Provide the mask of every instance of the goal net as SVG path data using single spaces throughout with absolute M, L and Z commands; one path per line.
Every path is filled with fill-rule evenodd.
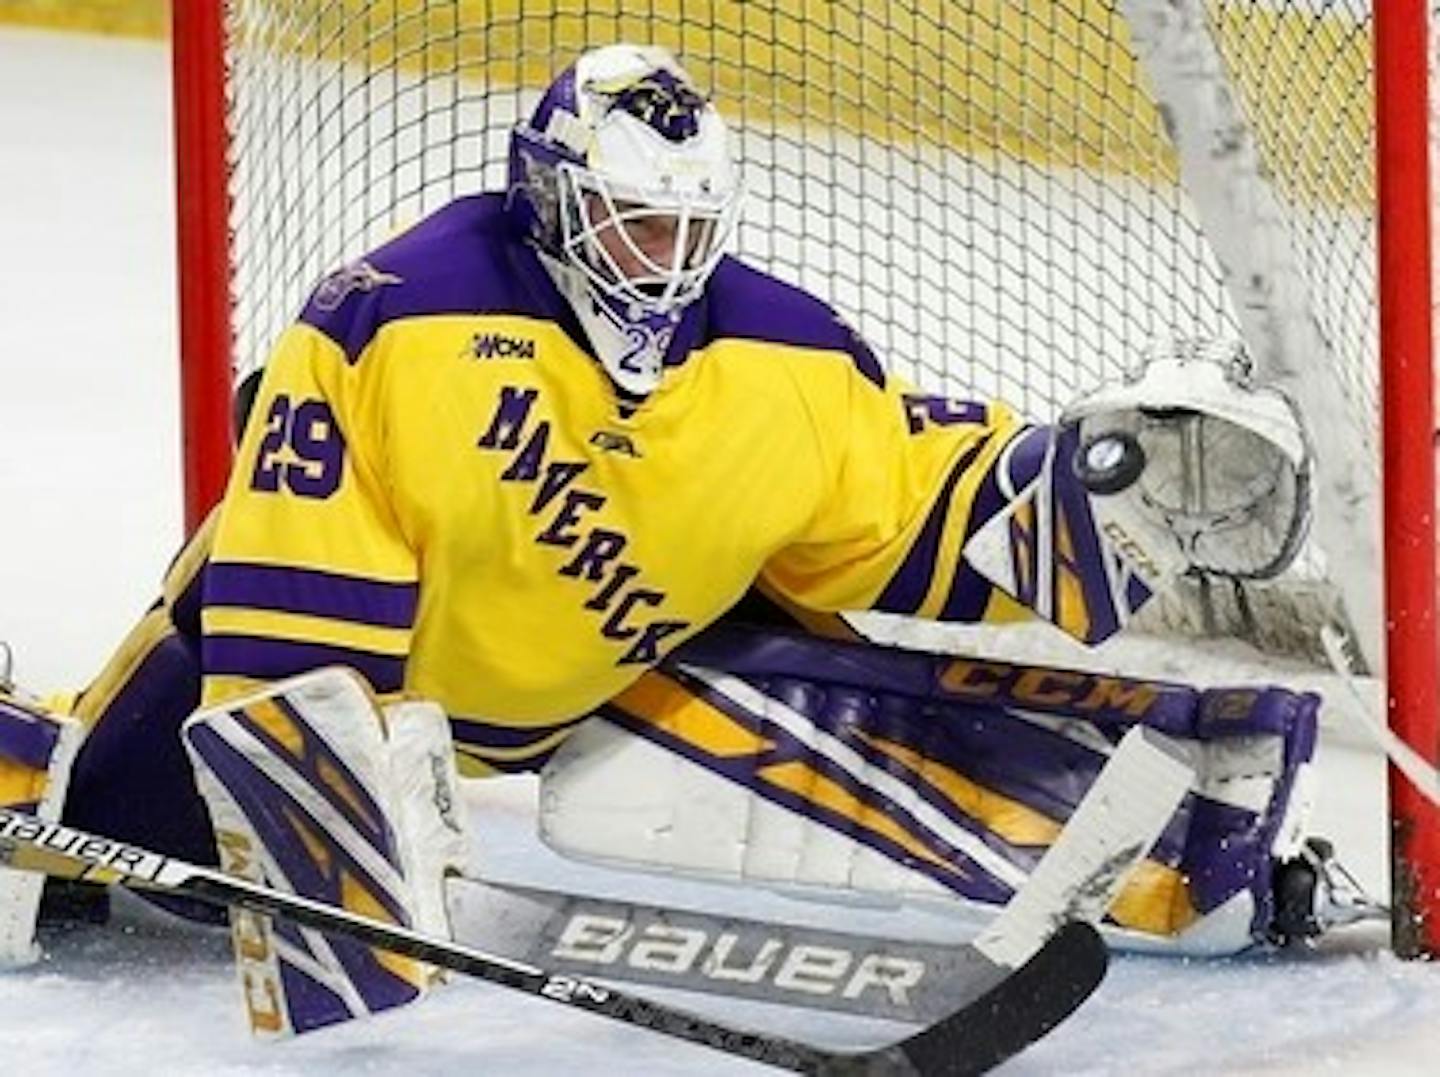
M 1131 367 L 1147 347 L 1168 337 L 1244 337 L 1243 303 L 1226 270 L 1265 274 L 1263 288 L 1302 296 L 1322 354 L 1289 357 L 1267 341 L 1250 340 L 1258 362 L 1287 364 L 1307 378 L 1320 374 L 1346 428 L 1347 474 L 1363 469 L 1374 489 L 1378 354 L 1374 267 L 1369 18 L 1365 3 L 1196 3 L 1200 25 L 1155 25 L 1144 3 L 917 0 L 873 6 L 857 0 L 630 4 L 612 0 L 234 0 L 227 12 L 235 354 L 240 371 L 255 366 L 318 278 L 459 194 L 503 186 L 508 132 L 554 75 L 584 47 L 626 38 L 674 47 L 734 123 L 748 196 L 738 254 L 826 298 L 857 325 L 891 369 L 929 392 L 1001 397 L 1039 420 Z M 1229 266 L 1214 237 L 1226 225 L 1246 254 L 1257 220 L 1210 221 L 1185 188 L 1186 169 L 1213 156 L 1215 146 L 1178 147 L 1165 117 L 1185 114 L 1176 92 L 1136 55 L 1166 38 L 1193 54 L 1213 53 L 1214 73 L 1181 70 L 1174 83 L 1213 79 L 1200 93 L 1230 93 L 1265 177 L 1225 177 L 1258 206 L 1268 197 L 1282 213 L 1266 225 L 1274 250 L 1252 266 Z M 1338 615 L 1332 568 L 1312 552 L 1281 588 L 1190 585 L 1188 601 L 1158 605 L 1149 622 L 1190 632 L 1245 634 L 1267 648 L 1319 655 L 1312 626 Z M 1374 623 L 1373 605 L 1355 614 Z
M 1245 341 L 1260 377 L 1291 392 L 1315 430 L 1320 495 L 1315 540 L 1286 578 L 1267 585 L 1197 579 L 1147 617 L 1154 632 L 1243 636 L 1263 649 L 1320 658 L 1318 626 L 1343 621 L 1373 666 L 1380 656 L 1380 291 L 1376 275 L 1375 58 L 1371 0 L 764 0 L 232 0 L 224 7 L 224 114 L 230 262 L 209 288 L 229 296 L 234 371 L 252 370 L 321 276 L 461 194 L 503 187 L 509 130 L 561 68 L 588 46 L 628 39 L 672 47 L 733 123 L 747 196 L 738 255 L 825 298 L 857 326 L 891 370 L 931 393 L 1003 398 L 1039 421 L 1128 369 L 1158 340 L 1232 337 Z

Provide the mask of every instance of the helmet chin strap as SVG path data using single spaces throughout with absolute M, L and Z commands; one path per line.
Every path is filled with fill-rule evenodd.
M 658 313 L 601 291 L 580 270 L 565 262 L 542 253 L 541 261 L 572 308 L 585 331 L 600 363 L 615 385 L 631 395 L 646 396 L 659 385 L 664 370 L 664 357 L 684 307 Z

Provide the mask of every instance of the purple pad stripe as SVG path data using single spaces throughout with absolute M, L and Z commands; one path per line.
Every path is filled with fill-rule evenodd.
M 418 584 L 385 582 L 325 571 L 274 566 L 212 563 L 205 574 L 204 602 L 207 607 L 224 606 L 290 612 L 383 627 L 409 628 L 413 623 L 418 601 Z
M 1196 909 L 1203 914 L 1213 910 L 1238 893 L 1254 886 L 1258 872 L 1269 868 L 1268 849 L 1280 820 L 1274 818 L 1273 825 L 1261 828 L 1256 813 L 1198 796 L 1194 802 L 1186 849 L 1179 863 L 1187 878 L 1191 899 Z
M 916 748 L 914 704 L 896 696 L 874 696 L 859 689 L 823 688 L 800 680 L 748 681 L 755 689 L 785 704 L 839 740 L 871 766 L 902 781 L 942 815 L 1012 862 L 1028 866 L 1038 858 L 1038 850 L 1006 841 L 919 774 L 855 734 L 862 732 L 895 742 L 953 770 L 984 787 L 967 768 L 969 752 L 952 753 L 960 758 L 945 758 L 933 751 L 934 732 L 951 722 L 974 721 L 973 716 L 932 710 L 923 717 L 926 748 Z M 800 760 L 824 772 L 861 799 L 884 796 L 839 769 L 805 743 L 779 727 L 763 721 L 723 693 L 696 678 L 678 676 L 688 690 L 745 727 L 777 743 L 763 761 Z M 1050 801 L 1034 809 L 1057 819 L 1068 815 L 1068 806 Z M 1034 807 L 1032 799 L 1010 797 Z
M 391 894 L 337 842 L 326 840 L 327 865 L 318 865 L 290 820 L 298 819 L 307 824 L 312 836 L 327 840 L 329 833 L 306 808 L 209 727 L 200 724 L 186 729 L 186 740 L 224 786 L 293 886 L 294 892 L 338 906 L 343 903 L 340 885 L 342 871 L 358 881 L 395 922 L 410 927 L 410 920 Z
M 1043 466 L 1049 450 L 1054 428 L 1050 426 L 1032 426 L 1026 428 L 1014 438 L 1003 455 L 1002 465 L 1007 471 L 1010 489 L 1021 490 L 1035 479 Z M 994 490 L 995 496 L 1000 497 L 998 483 Z
M 877 766 L 884 756 L 854 735 L 862 732 L 888 740 L 953 770 L 976 785 L 1024 805 L 1053 820 L 1064 822 L 1094 781 L 1107 759 L 1091 748 L 1015 715 L 1005 705 L 955 702 L 918 708 L 913 700 L 893 695 L 872 696 L 852 689 L 817 693 L 802 682 L 780 678 L 750 679 L 761 692 L 781 698 Z M 907 776 L 922 797 L 1016 864 L 1031 865 L 1041 850 L 1008 844 L 915 774 L 902 767 L 894 773 Z M 1181 859 L 1186 832 L 1186 809 L 1183 805 L 1152 850 L 1151 859 L 1173 866 Z M 1095 721 L 1096 730 L 1118 740 L 1131 721 Z M 812 695 L 818 701 L 807 706 L 800 693 Z
M 1000 469 L 1008 472 L 1012 489 L 1022 489 L 1039 471 L 1049 447 L 1051 432 L 1049 427 L 1026 427 L 1013 436 L 997 462 L 980 483 L 970 506 L 965 537 L 966 542 L 982 526 L 1009 506 L 1011 499 L 1001 492 Z M 937 619 L 966 623 L 977 622 L 982 619 L 995 586 L 977 572 L 963 558 Z M 1028 604 L 1034 600 L 1022 595 L 1017 597 Z
M 7 759 L 33 770 L 42 771 L 47 768 L 59 738 L 59 726 L 5 700 L 0 699 L 0 759 Z
M 349 1020 L 353 1017 L 347 1006 L 338 994 L 301 971 L 282 957 L 279 962 L 280 978 L 285 997 L 285 1007 L 295 1033 L 305 1033 Z M 338 941 L 335 937 L 326 936 L 328 941 Z
M 974 722 L 976 717 L 960 708 L 935 709 L 924 715 L 918 729 L 913 701 L 889 695 L 876 697 L 857 689 L 823 689 L 801 681 L 776 679 L 769 682 L 757 682 L 752 686 L 806 716 L 817 728 L 824 729 L 862 758 L 869 765 L 898 779 L 934 809 L 1012 862 L 1029 866 L 1037 857 L 1039 848 L 1011 843 L 997 834 L 920 773 L 865 740 L 859 733 L 882 739 L 917 752 L 925 760 L 944 766 L 989 792 L 999 794 L 1001 790 L 977 778 L 969 766 L 971 752 L 957 749 L 943 734 L 946 725 Z M 1034 798 L 1009 796 L 1054 820 L 1067 814 L 1050 801 L 1037 805 Z M 809 748 L 796 739 L 795 747 L 809 756 Z M 944 754 L 935 749 L 951 749 Z M 766 729 L 767 736 L 777 731 Z
M 402 1004 L 415 998 L 419 993 L 413 986 L 394 975 L 377 962 L 372 952 L 362 944 L 346 936 L 322 933 L 347 975 L 358 989 L 367 1011 L 374 1012 Z M 279 962 L 281 979 L 292 1024 L 297 1032 L 307 1032 L 351 1019 L 352 1015 L 343 999 L 329 988 L 295 967 L 281 955 Z M 294 926 L 281 918 L 273 921 L 275 931 L 300 952 L 326 964 Z
M 1045 852 L 1044 847 L 1015 845 L 1004 840 L 915 772 L 854 736 L 855 727 L 917 751 L 924 757 L 945 764 L 978 785 L 1026 805 L 1062 823 L 1092 783 L 1105 759 L 1096 752 L 1000 711 L 956 705 L 916 713 L 912 701 L 888 695 L 871 701 L 874 710 L 865 710 L 862 693 L 849 691 L 828 706 L 808 706 L 793 693 L 756 685 L 812 719 L 870 763 L 909 784 L 922 799 L 1006 860 L 1028 872 Z M 929 876 L 960 895 L 989 903 L 1008 898 L 1009 889 L 948 843 L 800 741 L 718 693 L 708 692 L 705 699 L 751 731 L 776 741 L 775 749 L 753 756 L 719 760 L 695 746 L 611 706 L 600 713 L 620 725 L 809 818 L 830 826 Z M 771 788 L 753 772 L 766 764 L 802 760 L 866 803 L 886 805 L 885 812 L 967 873 L 957 877 L 913 860 L 908 850 L 857 828 L 848 817 L 828 812 L 800 796 Z M 1148 858 L 1171 867 L 1182 864 L 1192 799 L 1188 797 Z M 700 695 L 707 686 L 687 678 L 687 686 Z M 1016 756 L 1029 760 L 1021 765 L 999 762 Z
M 1152 597 L 1153 593 L 1149 587 L 1141 577 L 1131 574 L 1126 583 L 1125 596 L 1128 612 L 1134 613 Z
M 1295 693 L 1279 687 L 1260 688 L 1210 688 L 1200 693 L 1196 733 L 1202 740 L 1219 739 L 1234 735 L 1250 736 L 1258 732 L 1281 734 L 1297 729 L 1319 710 L 1319 697 L 1314 693 Z
M 743 678 L 760 692 L 779 699 L 849 746 L 873 764 L 914 782 L 921 797 L 1016 864 L 1033 862 L 1037 851 L 1005 842 L 939 791 L 854 735 L 858 731 L 881 737 L 944 765 L 982 787 L 1023 804 L 1054 820 L 1067 819 L 1106 761 L 1093 749 L 1015 716 L 1005 706 L 993 702 L 920 704 L 910 696 L 869 688 L 815 683 L 815 672 L 798 676 L 747 675 Z M 786 736 L 696 678 L 671 671 L 669 675 L 747 728 L 771 738 Z M 1186 808 L 1181 808 L 1152 853 L 1153 860 L 1174 866 L 1181 858 L 1186 826 Z M 1097 715 L 1097 728 L 1117 740 L 1134 722 L 1129 719 L 1105 721 Z M 773 758 L 808 758 L 809 749 L 800 741 L 777 747 Z M 893 651 L 876 651 L 878 658 L 919 658 Z
M 304 756 L 300 759 L 242 710 L 229 711 L 229 715 L 239 725 L 264 744 L 273 757 L 284 763 L 305 780 L 306 784 L 322 795 L 329 806 L 344 818 L 366 839 L 371 846 L 398 870 L 400 866 L 394 847 L 394 840 L 384 813 L 346 763 L 330 749 L 323 739 L 285 699 L 277 697 L 271 701 L 286 714 L 302 733 Z M 349 797 L 339 796 L 321 766 L 343 777 Z M 358 812 L 352 804 L 351 798 L 361 806 Z
M 963 895 L 994 903 L 1008 899 L 1011 889 L 962 852 L 931 832 L 902 808 L 859 783 L 829 761 L 812 753 L 803 754 L 784 748 L 754 756 L 719 759 L 610 703 L 597 713 L 637 735 L 654 742 L 779 805 L 849 837 Z M 766 781 L 757 772 L 765 765 L 801 758 L 817 772 L 837 783 L 876 812 L 888 817 L 944 862 L 955 866 L 951 872 L 913 855 L 911 851 L 874 830 L 857 824 L 856 820 Z M 765 725 L 763 733 L 770 737 L 781 731 Z
M 964 623 L 977 623 L 982 620 L 995 587 L 991 582 L 973 569 L 969 563 L 962 558 L 937 619 L 942 621 Z
M 875 609 L 900 614 L 914 614 L 923 601 L 935 571 L 941 544 L 952 507 L 951 500 L 957 483 L 989 441 L 988 435 L 979 439 L 963 453 L 946 478 L 938 497 L 905 559 L 873 605 Z
M 350 981 L 358 988 L 368 1010 L 373 1013 L 399 1006 L 414 1000 L 421 994 L 416 986 L 392 972 L 378 961 L 373 951 L 362 943 L 345 936 L 326 935 Z
M 271 917 L 271 923 L 274 933 L 295 948 L 297 952 L 318 960 L 316 953 L 298 926 L 294 922 L 282 917 Z
M 404 686 L 405 658 L 322 644 L 289 641 L 244 635 L 209 635 L 202 642 L 202 665 L 206 675 L 230 675 L 266 680 L 276 680 L 305 673 L 327 665 L 348 667 L 363 675 L 378 694 L 397 692 Z

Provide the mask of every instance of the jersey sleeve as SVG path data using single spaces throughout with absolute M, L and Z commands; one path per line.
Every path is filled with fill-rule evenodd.
M 261 683 L 332 664 L 356 669 L 382 695 L 402 688 L 418 598 L 418 561 L 387 496 L 384 458 L 385 426 L 377 396 L 365 379 L 366 364 L 319 328 L 301 321 L 285 332 L 268 362 L 222 503 L 211 560 L 205 575 L 201 621 L 205 703 L 210 704 Z
M 827 479 L 819 510 L 800 539 L 770 559 L 761 582 L 781 598 L 815 610 L 876 610 L 935 620 L 1000 623 L 1037 615 L 1087 643 L 1111 636 L 1150 593 L 1097 534 L 1086 491 L 1056 462 L 1067 451 L 1059 429 L 1025 424 L 1003 403 L 960 400 L 915 393 L 896 380 L 850 375 L 843 385 L 814 394 L 811 408 Z

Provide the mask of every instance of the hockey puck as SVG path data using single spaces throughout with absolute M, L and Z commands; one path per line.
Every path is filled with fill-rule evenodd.
M 1145 453 L 1135 436 L 1123 431 L 1112 431 L 1095 436 L 1080 446 L 1074 458 L 1073 470 L 1082 485 L 1091 493 L 1103 496 L 1113 495 L 1124 491 L 1138 479 L 1146 464 Z

